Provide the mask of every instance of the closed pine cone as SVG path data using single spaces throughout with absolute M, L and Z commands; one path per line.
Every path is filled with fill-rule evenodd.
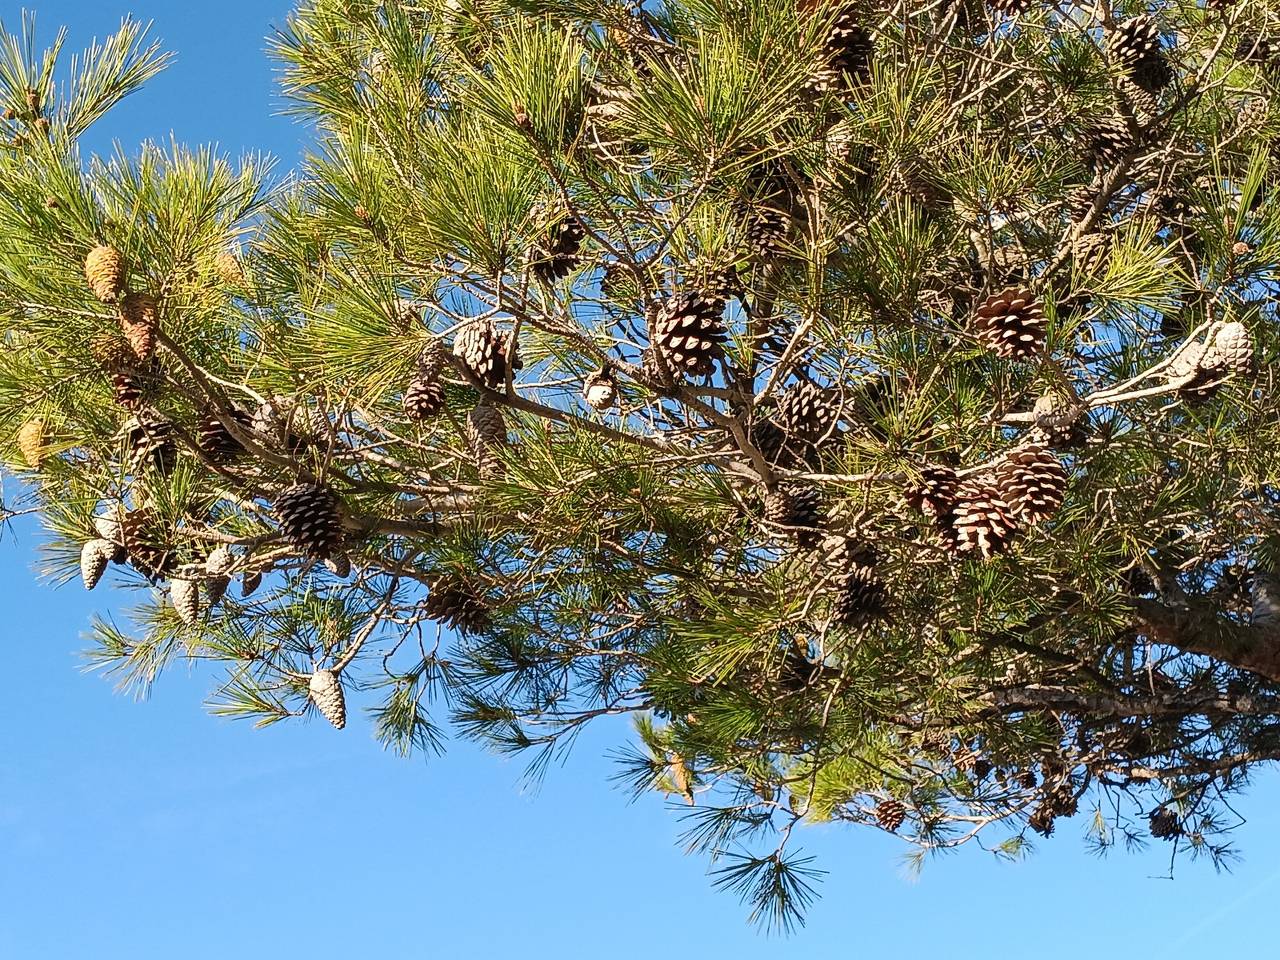
M 275 499 L 274 509 L 284 539 L 310 558 L 320 560 L 328 558 L 340 545 L 342 538 L 342 527 L 339 499 L 333 491 L 321 485 L 304 483 L 288 488 Z
M 313 672 L 308 682 L 309 696 L 323 716 L 337 729 L 344 729 L 346 722 L 345 696 L 337 673 L 328 669 L 320 669 Z
M 154 297 L 146 293 L 129 293 L 120 302 L 121 329 L 135 356 L 142 361 L 148 361 L 154 353 L 158 326 L 158 305 Z
M 997 356 L 1006 359 L 1022 359 L 1039 353 L 1045 346 L 1045 320 L 1042 305 L 1031 290 L 1023 288 L 1009 288 L 986 299 L 976 310 L 974 325 L 976 333 Z
M 1062 504 L 1068 480 L 1066 471 L 1059 460 L 1052 452 L 1041 446 L 1029 445 L 1011 451 L 996 470 L 996 486 L 1014 518 L 1029 524 L 1036 524 L 1053 516 Z
M 855 566 L 840 579 L 832 613 L 835 621 L 841 625 L 853 629 L 858 629 L 883 618 L 886 612 L 887 596 L 885 585 L 869 566 Z
M 80 562 L 80 568 L 82 580 L 86 589 L 92 590 L 101 579 L 115 552 L 115 545 L 105 539 L 95 538 L 85 543 L 82 548 Z
M 427 617 L 464 634 L 486 630 L 491 622 L 487 601 L 469 580 L 452 574 L 442 574 L 432 580 L 424 610 Z
M 35 417 L 24 422 L 17 433 L 16 440 L 20 452 L 27 465 L 35 469 L 40 468 L 47 451 L 45 440 L 45 422 L 43 418 Z
M 115 545 L 122 545 L 124 541 L 121 529 L 121 519 L 123 515 L 123 510 L 118 503 L 107 508 L 106 512 L 96 515 L 92 519 L 93 526 L 99 538 L 106 540 Z
M 501 461 L 496 452 L 507 443 L 507 424 L 501 409 L 490 403 L 480 402 L 469 412 L 466 427 L 466 435 L 468 444 L 477 460 L 482 476 L 492 476 L 501 471 Z
M 722 320 L 724 301 L 706 297 L 702 293 L 686 291 L 675 295 L 652 307 L 650 313 L 649 336 L 651 344 L 673 374 L 700 377 L 710 376 L 715 368 L 715 362 L 724 356 L 723 344 L 728 338 Z
M 953 548 L 960 553 L 977 553 L 984 559 L 1005 551 L 1017 530 L 1009 507 L 996 487 L 981 480 L 966 480 L 959 486 L 951 527 L 954 538 Z
M 244 286 L 245 276 L 241 262 L 236 253 L 229 248 L 218 253 L 214 259 L 214 265 L 215 271 L 222 283 L 228 286 L 237 288 Z
M 205 588 L 209 604 L 216 604 L 223 596 L 231 583 L 229 574 L 235 563 L 235 558 L 228 546 L 220 545 L 211 551 L 205 562 L 205 572 L 207 576 L 205 583 Z
M 86 279 L 94 295 L 103 303 L 114 303 L 125 290 L 127 276 L 127 268 L 123 255 L 115 248 L 108 245 L 100 245 L 93 248 L 87 255 L 84 268 Z
M 109 374 L 118 369 L 131 368 L 135 365 L 136 358 L 127 342 L 113 332 L 103 331 L 95 336 L 89 343 L 89 352 L 104 373 Z
M 1081 448 L 1087 443 L 1089 432 L 1085 407 L 1073 399 L 1062 400 L 1050 393 L 1037 398 L 1033 411 L 1033 426 L 1028 435 L 1028 440 L 1033 443 L 1054 448 Z
M 183 578 L 174 578 L 170 584 L 170 597 L 176 612 L 183 623 L 189 626 L 193 626 L 199 622 L 200 606 L 200 596 L 198 582 Z
M 1167 370 L 1166 377 L 1170 384 L 1177 383 L 1179 396 L 1188 401 L 1205 401 L 1216 395 L 1229 373 L 1223 356 L 1213 343 L 1206 345 L 1195 341 L 1185 343 L 1177 352 Z
M 1224 324 L 1215 335 L 1214 346 L 1224 368 L 1233 375 L 1246 377 L 1252 374 L 1254 365 L 1254 347 L 1250 331 L 1239 321 L 1231 321 Z
M 1072 257 L 1077 272 L 1084 276 L 1095 276 L 1102 273 L 1110 257 L 1111 249 L 1111 238 L 1104 232 L 1090 232 L 1079 238 L 1072 247 Z

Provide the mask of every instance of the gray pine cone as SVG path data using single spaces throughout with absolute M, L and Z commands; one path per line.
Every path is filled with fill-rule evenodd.
M 81 577 L 86 589 L 92 590 L 101 579 L 116 549 L 116 545 L 105 539 L 100 538 L 88 540 L 82 548 L 80 562 Z
M 195 625 L 199 621 L 200 611 L 200 600 L 199 587 L 196 581 L 180 578 L 174 578 L 170 585 L 170 596 L 174 607 L 183 623 L 189 626 Z
M 309 682 L 309 695 L 322 715 L 337 729 L 344 729 L 346 722 L 345 698 L 338 674 L 328 669 L 318 669 L 311 676 Z

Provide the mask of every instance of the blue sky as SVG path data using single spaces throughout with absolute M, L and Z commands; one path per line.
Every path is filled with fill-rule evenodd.
M 455 742 L 444 759 L 402 761 L 380 751 L 358 718 L 339 734 L 318 720 L 264 731 L 207 716 L 202 707 L 211 680 L 177 669 L 141 704 L 113 692 L 110 682 L 83 672 L 79 654 L 90 613 L 129 598 L 72 585 L 56 591 L 34 583 L 36 527 L 24 519 L 0 545 L 0 607 L 5 614 L 0 710 L 0 959 L 11 960 L 210 958 L 243 955 L 339 958 L 446 956 L 463 960 L 545 951 L 562 960 L 597 960 L 605 952 L 669 951 L 692 957 L 764 958 L 798 954 L 984 957 L 998 951 L 1031 949 L 1041 960 L 1142 951 L 1168 960 L 1216 952 L 1267 953 L 1274 938 L 1264 905 L 1280 894 L 1280 778 L 1266 776 L 1237 807 L 1249 821 L 1237 834 L 1246 859 L 1228 876 L 1188 861 L 1167 881 L 1167 846 L 1099 862 L 1084 851 L 1081 821 L 1061 822 L 1057 836 L 1024 864 L 1003 864 L 973 847 L 930 864 L 918 881 L 903 875 L 898 842 L 868 830 L 809 828 L 800 839 L 830 873 L 806 929 L 788 942 L 765 938 L 744 925 L 744 911 L 732 897 L 711 891 L 703 862 L 678 851 L 679 814 L 654 797 L 632 804 L 610 783 L 606 752 L 628 734 L 624 723 L 601 726 L 582 739 L 573 758 L 533 794 L 522 789 L 521 766 Z M 43 33 L 68 24 L 71 50 L 112 30 L 125 12 L 155 23 L 154 32 L 179 59 L 159 81 L 112 113 L 86 144 L 101 151 L 116 137 L 131 148 L 145 138 L 219 143 L 229 152 L 264 148 L 291 164 L 307 134 L 279 116 L 263 40 L 288 3 L 228 0 L 218 3 L 53 0 L 36 4 Z M 19 8 L 0 0 L 0 18 L 16 26 Z

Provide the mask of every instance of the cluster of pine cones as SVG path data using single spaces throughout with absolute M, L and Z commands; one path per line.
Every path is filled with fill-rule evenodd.
M 1066 470 L 1056 455 L 1044 446 L 1028 443 L 1009 452 L 987 471 L 962 479 L 953 468 L 943 465 L 930 465 L 922 468 L 920 483 L 906 490 L 905 498 L 909 506 L 931 517 L 944 545 L 956 554 L 973 554 L 986 559 L 1006 550 L 1021 527 L 1035 525 L 1051 518 L 1063 503 L 1068 481 Z

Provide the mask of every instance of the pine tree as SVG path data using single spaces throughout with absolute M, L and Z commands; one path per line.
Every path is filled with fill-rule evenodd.
M 371 715 L 377 738 L 403 755 L 440 748 L 446 729 L 531 758 L 534 773 L 593 716 L 634 713 L 643 749 L 623 770 L 639 789 L 665 789 L 693 804 L 690 847 L 716 858 L 718 884 L 745 896 L 762 922 L 791 927 L 814 895 L 814 871 L 793 850 L 798 823 L 831 820 L 892 830 L 920 856 L 1005 829 L 1004 855 L 1096 802 L 1098 845 L 1161 836 L 1220 862 L 1230 852 L 1219 811 L 1255 767 L 1280 758 L 1280 647 L 1273 601 L 1280 558 L 1280 409 L 1273 383 L 1280 206 L 1273 58 L 1265 29 L 1280 3 L 1015 2 L 486 0 L 481 11 L 447 1 L 305 0 L 273 40 L 285 94 L 316 138 L 296 177 L 273 181 L 264 163 L 166 143 L 98 163 L 79 147 L 84 131 L 161 71 L 169 58 L 131 21 L 76 62 L 39 52 L 32 20 L 0 46 L 0 322 L 0 459 L 22 482 L 3 506 L 42 514 L 51 578 L 149 590 L 132 626 L 95 622 L 95 663 L 147 683 L 165 666 L 154 651 L 226 666 L 213 709 L 266 722 L 321 715 L 338 728 Z

